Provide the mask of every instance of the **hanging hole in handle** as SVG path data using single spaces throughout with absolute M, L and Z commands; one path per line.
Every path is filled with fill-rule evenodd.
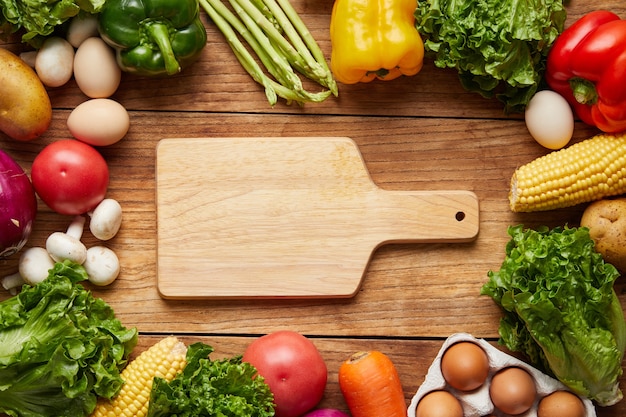
M 465 218 L 465 213 L 461 211 L 460 211 L 456 213 L 455 217 L 458 222 L 463 221 Z

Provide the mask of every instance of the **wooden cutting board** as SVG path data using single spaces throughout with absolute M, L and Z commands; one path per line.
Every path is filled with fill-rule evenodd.
M 158 289 L 162 297 L 176 299 L 209 298 L 351 297 L 358 291 L 371 256 L 380 245 L 391 243 L 467 242 L 476 238 L 479 228 L 479 209 L 477 195 L 468 191 L 390 191 L 379 188 L 371 179 L 355 141 L 344 137 L 284 137 L 278 138 L 166 138 L 158 143 L 156 168 L 158 237 L 157 250 Z

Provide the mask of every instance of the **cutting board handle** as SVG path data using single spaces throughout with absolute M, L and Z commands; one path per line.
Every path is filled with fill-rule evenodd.
M 390 191 L 379 188 L 375 193 L 377 202 L 373 206 L 371 214 L 367 216 L 369 230 L 380 228 L 380 244 L 391 243 L 403 243 L 464 242 L 474 240 L 477 236 L 479 229 L 479 204 L 477 196 L 472 191 L 406 191 Z

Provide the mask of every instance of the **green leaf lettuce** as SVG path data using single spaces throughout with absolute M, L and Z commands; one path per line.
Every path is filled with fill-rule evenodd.
M 100 12 L 106 0 L 0 0 L 0 28 L 4 34 L 22 31 L 22 41 L 39 46 L 45 37 L 52 35 L 55 30 L 67 21 L 81 12 L 93 14 Z
M 162 417 L 174 415 L 180 417 L 274 417 L 273 395 L 262 377 L 257 375 L 256 369 L 250 364 L 242 361 L 241 356 L 213 361 L 207 357 L 214 350 L 211 346 L 198 342 L 189 346 L 187 353 L 187 366 L 171 383 L 161 378 L 154 379 L 149 405 L 148 417 Z
M 623 398 L 618 384 L 622 371 L 621 364 L 626 346 L 626 325 L 622 308 L 613 287 L 619 273 L 613 265 L 606 263 L 595 248 L 587 227 L 526 230 L 520 225 L 507 229 L 511 238 L 506 247 L 506 256 L 499 271 L 488 271 L 489 281 L 481 288 L 481 294 L 490 296 L 503 310 L 504 314 L 499 326 L 500 342 L 511 350 L 525 353 L 533 365 L 558 379 L 574 391 L 595 401 L 602 406 L 612 405 Z
M 504 103 L 506 112 L 521 112 L 539 87 L 544 73 L 548 51 L 558 35 L 563 31 L 566 15 L 562 0 L 426 0 L 419 2 L 415 12 L 416 26 L 423 38 L 426 54 L 433 58 L 436 67 L 457 69 L 462 86 L 469 91 L 476 92 L 488 98 L 495 96 Z
M 83 266 L 66 261 L 55 265 L 46 280 L 34 286 L 25 285 L 19 294 L 0 303 L 0 411 L 12 416 L 31 417 L 77 417 L 89 415 L 95 407 L 98 396 L 110 398 L 117 394 L 123 383 L 120 373 L 137 341 L 137 329 L 127 329 L 115 318 L 113 310 L 101 299 L 94 297 L 77 283 L 88 278 Z

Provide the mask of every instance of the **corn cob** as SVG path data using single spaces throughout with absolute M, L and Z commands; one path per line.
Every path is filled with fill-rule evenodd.
M 170 381 L 186 366 L 186 345 L 173 336 L 169 336 L 163 339 L 142 353 L 127 366 L 121 373 L 121 377 L 125 381 L 118 395 L 111 400 L 100 399 L 91 417 L 143 417 L 147 415 L 150 395 L 154 377 L 157 376 Z
M 563 208 L 608 197 L 626 193 L 626 133 L 618 135 L 599 134 L 591 138 L 557 151 L 552 152 L 518 168 L 512 176 L 509 197 L 510 207 L 513 212 L 525 212 L 542 211 Z

